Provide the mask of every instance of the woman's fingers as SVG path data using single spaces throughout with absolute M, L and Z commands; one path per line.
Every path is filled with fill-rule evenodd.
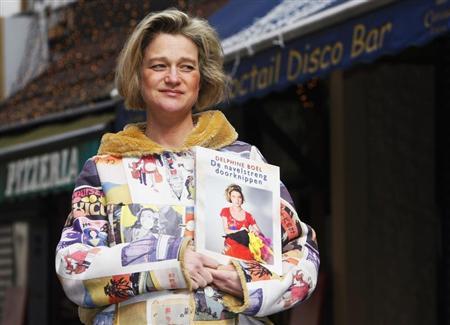
M 193 266 L 198 268 L 203 267 L 213 268 L 217 268 L 220 264 L 214 259 L 205 255 L 195 252 L 192 248 L 188 247 L 186 250 L 185 255 L 185 260 L 186 264 L 193 265 Z
M 199 287 L 199 286 L 195 279 L 191 276 L 191 286 L 193 290 L 197 290 Z
M 201 257 L 202 261 L 204 267 L 207 267 L 215 269 L 219 267 L 220 264 L 217 261 L 210 257 L 202 254 L 198 253 Z
M 225 265 L 220 265 L 216 268 L 219 270 L 222 270 L 235 271 L 235 268 L 233 264 L 229 264 Z
M 213 282 L 213 278 L 209 270 L 214 269 L 219 265 L 215 260 L 209 257 L 196 252 L 190 247 L 188 247 L 185 253 L 185 262 L 186 268 L 189 272 L 192 283 L 192 288 L 196 289 L 207 286 L 209 284 Z
M 207 284 L 206 280 L 200 275 L 198 274 L 196 274 L 191 276 L 191 280 L 192 278 L 194 283 L 195 282 L 197 286 L 197 288 L 202 288 L 206 286 Z
M 201 269 L 203 270 L 200 270 L 196 273 L 191 273 L 191 279 L 194 284 L 195 282 L 195 287 L 193 284 L 192 287 L 193 289 L 202 288 L 213 282 L 213 278 L 209 271 L 205 269 Z
M 219 279 L 221 278 L 220 273 L 221 275 L 220 270 L 214 269 L 210 269 L 212 270 L 209 270 L 214 280 Z
M 210 271 L 206 269 L 203 269 L 199 271 L 199 276 L 206 281 L 205 286 L 208 284 L 212 283 L 213 279 L 213 277 L 210 272 Z
M 222 282 L 226 282 L 230 277 L 231 274 L 228 273 L 231 271 L 223 270 L 219 270 L 211 269 L 210 272 L 213 278 L 213 281 L 217 281 L 218 280 Z
M 211 274 L 213 277 L 213 284 L 223 291 L 227 292 L 237 297 L 243 297 L 243 292 L 242 285 L 236 270 L 233 267 L 233 270 L 217 269 L 219 270 L 213 269 L 210 270 Z

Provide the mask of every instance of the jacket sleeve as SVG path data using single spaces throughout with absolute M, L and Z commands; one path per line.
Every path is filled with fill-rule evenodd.
M 190 283 L 186 282 L 182 269 L 180 258 L 190 239 L 165 235 L 155 236 L 151 235 L 132 242 L 114 245 L 113 234 L 111 220 L 112 209 L 106 206 L 105 197 L 98 174 L 94 157 L 86 162 L 77 180 L 72 196 L 72 208 L 63 229 L 60 241 L 57 246 L 55 264 L 56 272 L 66 294 L 77 305 L 85 307 L 96 307 L 117 303 L 140 294 L 156 290 L 185 288 L 190 287 Z
M 283 251 L 282 258 L 283 264 L 281 276 L 273 273 L 258 262 L 232 261 L 240 275 L 244 293 L 244 302 L 234 299 L 225 300 L 228 309 L 232 312 L 261 317 L 273 314 L 289 308 L 309 297 L 316 287 L 320 262 L 315 232 L 312 228 L 300 220 L 294 206 L 290 195 L 285 187 L 281 182 L 280 187 L 281 204 L 280 209 Z M 261 153 L 253 146 L 250 158 L 265 161 Z

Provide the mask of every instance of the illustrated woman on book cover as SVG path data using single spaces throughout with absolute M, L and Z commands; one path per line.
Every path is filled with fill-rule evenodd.
M 235 184 L 230 184 L 225 190 L 225 194 L 226 200 L 232 205 L 222 209 L 220 215 L 222 219 L 225 236 L 223 253 L 226 255 L 246 260 L 254 260 L 271 264 L 273 257 L 270 239 L 264 236 L 257 224 L 252 214 L 242 208 L 244 201 L 244 195 L 240 186 Z

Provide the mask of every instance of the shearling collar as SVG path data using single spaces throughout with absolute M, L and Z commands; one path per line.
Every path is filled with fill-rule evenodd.
M 236 140 L 238 135 L 233 127 L 227 120 L 221 111 L 208 111 L 194 115 L 194 120 L 195 126 L 187 137 L 183 146 L 179 148 L 165 148 L 150 139 L 144 134 L 145 128 L 145 123 L 131 124 L 125 126 L 124 130 L 117 133 L 108 133 L 103 135 L 99 149 L 97 154 L 108 154 L 116 156 L 138 156 L 152 154 L 159 154 L 165 151 L 181 152 L 189 149 L 194 146 L 200 146 L 212 149 L 218 149 L 230 144 Z

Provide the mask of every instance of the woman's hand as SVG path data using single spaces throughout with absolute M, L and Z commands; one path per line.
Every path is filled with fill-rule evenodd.
M 186 249 L 184 257 L 185 266 L 190 276 L 192 287 L 194 290 L 205 287 L 209 284 L 213 282 L 213 277 L 211 271 L 216 269 L 220 264 L 211 258 L 196 252 L 189 246 Z
M 243 298 L 243 290 L 239 276 L 234 266 L 230 264 L 231 265 L 222 265 L 215 269 L 211 269 L 209 270 L 213 278 L 212 282 L 218 289 L 222 291 L 230 294 L 236 297 Z

